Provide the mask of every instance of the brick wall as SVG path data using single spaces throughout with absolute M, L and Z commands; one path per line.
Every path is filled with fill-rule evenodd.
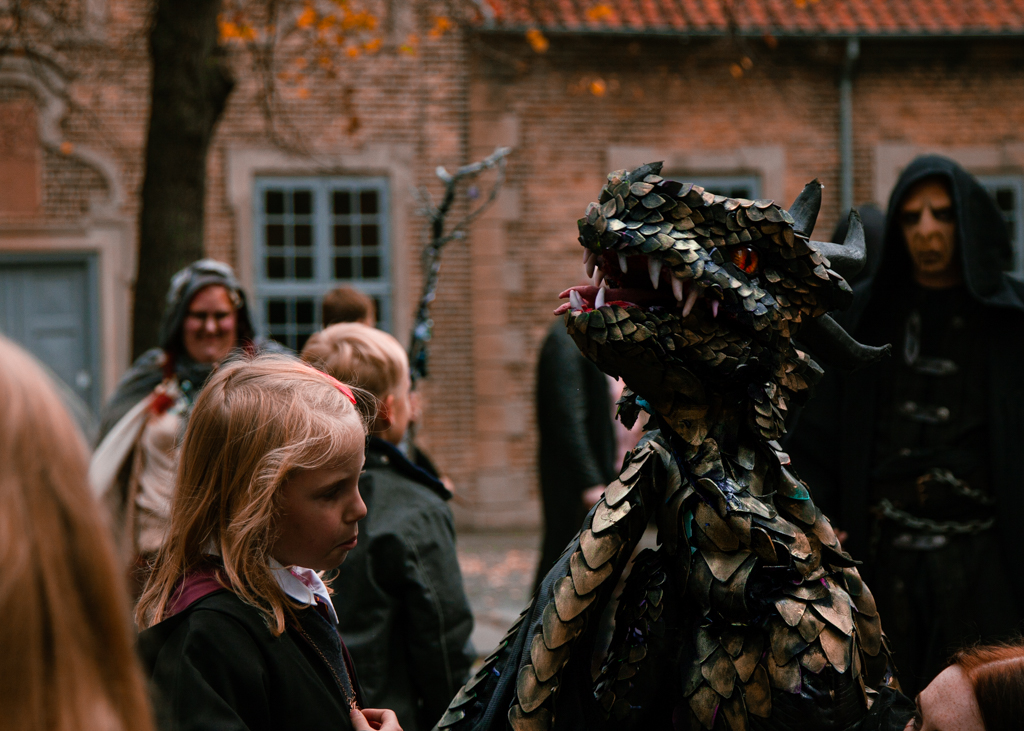
M 537 55 L 520 36 L 488 34 L 472 50 L 470 150 L 477 157 L 498 144 L 516 145 L 504 207 L 473 231 L 477 386 L 476 414 L 478 474 L 473 516 L 481 524 L 531 520 L 534 514 L 514 507 L 536 499 L 533 365 L 560 291 L 583 277 L 575 221 L 599 190 L 611 166 L 646 162 L 640 157 L 625 163 L 617 148 L 645 148 L 684 161 L 700 161 L 689 173 L 759 173 L 734 152 L 751 146 L 781 150 L 782 170 L 773 173 L 782 183 L 767 194 L 789 204 L 808 180 L 818 177 L 826 186 L 816 234 L 826 238 L 838 222 L 840 181 L 838 81 L 845 47 L 839 42 L 783 40 L 770 46 L 762 40 L 632 38 L 552 36 L 548 52 Z M 974 171 L 1024 173 L 1024 49 L 1012 41 L 956 42 L 864 42 L 854 80 L 855 138 L 855 201 L 885 201 L 889 190 L 877 191 L 878 161 L 893 145 L 919 152 L 934 148 L 955 154 Z M 730 68 L 747 55 L 754 65 L 736 79 Z M 604 83 L 603 96 L 587 90 L 595 82 Z
M 208 254 L 234 263 L 251 280 L 251 219 L 239 205 L 232 171 L 242 150 L 275 152 L 246 173 L 365 173 L 347 161 L 401 156 L 402 186 L 425 185 L 438 192 L 434 169 L 482 158 L 499 145 L 515 146 L 502 195 L 465 240 L 452 242 L 444 254 L 439 296 L 434 305 L 435 332 L 421 441 L 460 488 L 456 511 L 460 525 L 482 527 L 537 525 L 533 373 L 536 356 L 561 290 L 583 276 L 574 224 L 613 166 L 642 163 L 641 154 L 663 155 L 683 173 L 756 173 L 769 196 L 789 203 L 807 181 L 818 176 L 827 186 L 817 234 L 826 236 L 839 216 L 838 83 L 843 47 L 839 41 L 783 40 L 774 47 L 759 39 L 642 38 L 637 36 L 552 36 L 549 51 L 538 55 L 520 35 L 452 33 L 436 40 L 424 32 L 431 20 L 418 3 L 401 5 L 400 29 L 421 31 L 422 44 L 414 57 L 383 53 L 348 61 L 334 81 L 309 86 L 309 97 L 283 86 L 272 137 L 259 97 L 260 87 L 242 57 L 237 60 L 238 84 L 218 129 L 209 158 L 206 240 Z M 864 42 L 854 84 L 856 201 L 877 200 L 896 157 L 935 147 L 959 155 L 980 172 L 1023 172 L 1024 162 L 1024 49 L 1012 41 Z M 134 230 L 146 127 L 148 74 L 145 33 L 147 4 L 138 0 L 109 0 L 107 21 L 96 41 L 60 51 L 72 74 L 58 140 L 43 141 L 40 220 L 88 219 L 89 201 L 121 195 L 119 213 Z M 420 285 L 419 258 L 425 231 L 413 195 L 394 181 L 392 219 L 405 222 L 394 274 L 402 310 L 395 319 L 408 324 Z M 730 69 L 746 55 L 754 64 L 737 79 Z M 126 350 L 111 356 L 118 373 L 128 364 Z M 25 98 L 0 85 L 0 102 Z

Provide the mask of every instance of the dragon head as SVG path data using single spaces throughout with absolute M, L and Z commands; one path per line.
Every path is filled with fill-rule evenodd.
M 611 172 L 598 202 L 592 203 L 578 223 L 585 264 L 592 285 L 572 287 L 560 295 L 569 300 L 554 312 L 566 315 L 567 329 L 584 354 L 610 375 L 622 377 L 632 392 L 660 414 L 685 439 L 696 446 L 706 437 L 706 412 L 725 403 L 753 403 L 749 421 L 766 440 L 782 435 L 787 401 L 799 401 L 820 377 L 822 369 L 794 344 L 795 337 L 826 363 L 855 368 L 873 362 L 888 351 L 855 343 L 826 313 L 850 305 L 853 293 L 843 276 L 853 276 L 866 260 L 863 231 L 858 214 L 853 212 L 844 246 L 809 239 L 820 205 L 822 185 L 816 180 L 808 184 L 788 211 L 767 200 L 734 199 L 711 194 L 699 186 L 661 178 L 661 163 L 650 163 L 633 170 Z

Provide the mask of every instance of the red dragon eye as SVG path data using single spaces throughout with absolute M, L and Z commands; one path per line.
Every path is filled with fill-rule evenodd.
M 732 263 L 739 269 L 745 273 L 750 274 L 756 273 L 758 269 L 758 254 L 752 247 L 746 246 L 735 247 L 730 254 Z

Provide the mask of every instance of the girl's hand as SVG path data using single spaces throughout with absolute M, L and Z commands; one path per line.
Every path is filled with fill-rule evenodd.
M 386 709 L 352 709 L 350 717 L 355 731 L 402 731 L 394 712 Z

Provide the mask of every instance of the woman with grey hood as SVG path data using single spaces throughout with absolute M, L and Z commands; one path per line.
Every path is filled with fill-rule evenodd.
M 149 564 L 162 545 L 168 525 L 181 439 L 194 399 L 218 364 L 237 348 L 249 352 L 280 348 L 276 344 L 257 342 L 241 286 L 229 265 L 203 258 L 173 275 L 160 330 L 160 346 L 143 353 L 126 373 L 102 413 L 98 445 L 90 466 L 90 480 L 97 495 L 107 508 L 123 560 L 131 572 L 136 594 L 144 583 Z

